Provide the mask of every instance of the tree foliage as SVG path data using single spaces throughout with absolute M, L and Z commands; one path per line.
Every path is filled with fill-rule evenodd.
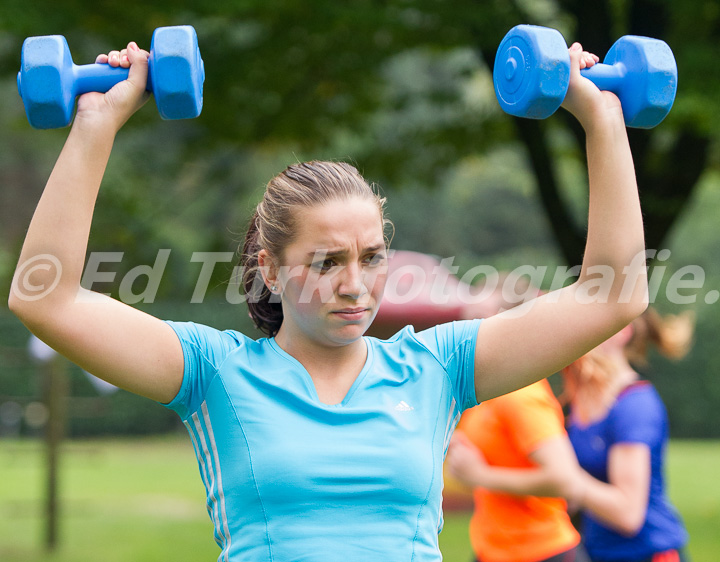
M 129 38 L 146 45 L 155 26 L 192 23 L 198 31 L 207 72 L 204 113 L 197 122 L 183 126 L 183 158 L 206 159 L 220 146 L 229 144 L 239 151 L 290 145 L 307 152 L 336 144 L 339 138 L 353 139 L 356 152 L 352 155 L 368 174 L 395 183 L 437 184 L 447 168 L 464 157 L 484 151 L 491 144 L 510 140 L 513 133 L 524 144 L 546 214 L 567 262 L 577 264 L 582 252 L 584 232 L 568 208 L 551 136 L 554 130 L 565 128 L 576 140 L 577 157 L 582 158 L 582 132 L 566 113 L 544 122 L 512 118 L 470 102 L 467 88 L 475 84 L 491 96 L 491 83 L 472 78 L 492 69 L 495 50 L 506 30 L 520 22 L 553 26 L 602 55 L 619 35 L 629 33 L 657 37 L 670 42 L 679 63 L 680 89 L 675 109 L 661 126 L 651 131 L 630 131 L 647 218 L 648 245 L 657 249 L 681 214 L 710 159 L 717 139 L 718 100 L 712 94 L 718 81 L 713 58 L 720 29 L 717 4 L 707 0 L 611 0 L 589 3 L 576 0 L 472 1 L 409 0 L 336 2 L 260 1 L 206 3 L 195 0 L 126 6 L 77 0 L 59 6 L 46 0 L 30 3 L 7 0 L 0 44 L 0 75 L 12 77 L 18 68 L 19 47 L 23 36 L 56 33 L 66 34 L 77 63 L 93 61 L 95 53 L 124 45 Z M 402 79 L 397 62 L 417 55 L 431 61 L 423 70 Z M 132 126 L 143 126 L 157 119 L 149 109 Z M 165 128 L 155 139 L 175 132 Z

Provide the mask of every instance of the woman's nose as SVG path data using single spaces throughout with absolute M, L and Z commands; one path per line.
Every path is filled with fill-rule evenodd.
M 367 288 L 365 285 L 363 269 L 358 264 L 352 264 L 346 266 L 341 273 L 340 283 L 338 287 L 338 293 L 342 296 L 351 297 L 349 298 L 357 299 L 363 296 L 367 292 Z

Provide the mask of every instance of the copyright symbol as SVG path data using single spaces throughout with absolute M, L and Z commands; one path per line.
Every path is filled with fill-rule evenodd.
M 60 261 L 57 257 L 49 254 L 42 254 L 33 257 L 22 263 L 18 266 L 13 280 L 12 287 L 13 294 L 18 298 L 25 301 L 33 301 L 38 300 L 49 294 L 58 284 L 60 280 L 62 269 Z M 47 275 L 47 279 L 51 279 L 50 284 L 34 284 L 31 280 L 31 276 L 36 272 L 51 272 Z

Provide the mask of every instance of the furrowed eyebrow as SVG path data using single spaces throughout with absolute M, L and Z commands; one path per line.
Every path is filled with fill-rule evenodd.
M 333 257 L 345 254 L 347 250 L 317 250 L 308 253 L 306 257 L 313 258 L 320 254 L 326 258 Z M 363 253 L 375 252 L 386 249 L 385 244 L 380 244 L 363 249 Z
M 377 252 L 386 249 L 386 245 L 384 243 L 378 245 L 369 247 L 364 250 L 366 253 L 369 252 Z

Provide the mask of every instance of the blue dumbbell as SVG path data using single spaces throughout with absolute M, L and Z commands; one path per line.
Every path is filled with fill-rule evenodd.
M 21 69 L 17 76 L 18 90 L 24 104 L 28 120 L 33 127 L 43 129 L 64 127 L 71 122 L 76 97 L 87 92 L 106 92 L 116 84 L 128 77 L 129 69 L 101 64 L 91 64 L 78 66 L 73 63 L 66 39 L 58 35 L 27 38 L 23 43 L 21 59 Z M 147 89 L 153 92 L 160 115 L 165 119 L 181 119 L 198 117 L 202 109 L 203 99 L 204 65 L 199 52 L 196 32 L 192 26 L 158 27 L 153 34 L 150 51 Z
M 559 108 L 566 95 L 569 82 L 570 62 L 567 44 L 559 31 L 550 28 L 520 24 L 509 31 L 498 48 L 493 74 L 496 96 L 503 110 L 512 115 L 540 120 L 548 117 Z M 671 48 L 661 40 L 637 36 L 623 36 L 610 48 L 602 64 L 581 70 L 581 74 L 589 79 L 601 89 L 615 93 L 621 100 L 625 122 L 628 127 L 651 128 L 659 124 L 669 112 L 673 104 L 677 88 L 677 67 Z

